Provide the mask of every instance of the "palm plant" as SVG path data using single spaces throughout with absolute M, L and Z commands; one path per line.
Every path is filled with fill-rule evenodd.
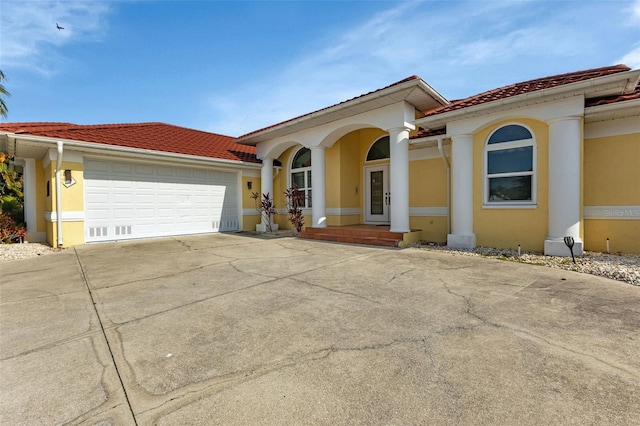
M 7 118 L 8 113 L 8 109 L 5 101 L 3 98 L 10 96 L 10 93 L 7 91 L 2 83 L 5 79 L 5 77 L 4 73 L 0 70 L 0 115 L 5 118 Z

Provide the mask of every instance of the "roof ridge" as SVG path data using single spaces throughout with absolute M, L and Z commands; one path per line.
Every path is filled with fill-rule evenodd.
M 422 79 L 418 75 L 413 75 L 378 89 L 373 90 L 368 92 L 319 109 L 294 117 L 250 132 L 239 136 L 234 139 L 238 140 L 284 124 L 306 117 L 319 112 L 324 111 L 345 103 L 353 101 L 390 88 L 410 81 Z
M 608 66 L 552 75 L 544 77 L 514 83 L 489 90 L 467 97 L 451 101 L 449 104 L 441 106 L 425 112 L 422 117 L 437 115 L 442 113 L 465 108 L 491 102 L 497 100 L 497 98 L 505 98 L 546 89 L 552 87 L 557 87 L 595 78 L 632 70 L 625 64 L 616 64 L 618 65 Z M 494 96 L 498 94 L 503 94 L 500 96 Z

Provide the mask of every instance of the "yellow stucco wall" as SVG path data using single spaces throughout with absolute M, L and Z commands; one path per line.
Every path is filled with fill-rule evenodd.
M 440 207 L 446 205 L 446 166 L 441 158 L 412 161 L 409 164 L 409 180 L 410 184 L 409 203 L 410 207 Z
M 326 209 L 360 209 L 360 214 L 327 215 L 328 226 L 342 226 L 363 223 L 365 219 L 365 198 L 364 167 L 389 163 L 388 159 L 366 162 L 366 156 L 373 143 L 386 134 L 382 129 L 368 128 L 349 133 L 341 138 L 332 146 L 325 151 L 326 199 Z M 409 162 L 410 191 L 410 207 L 446 207 L 446 168 L 441 158 L 436 158 Z M 410 217 L 411 229 L 423 229 L 422 238 L 431 241 L 446 241 L 446 217 Z M 285 200 L 281 194 L 286 190 L 291 157 L 300 147 L 293 147 L 286 150 L 278 159 L 283 165 L 283 169 L 274 179 L 275 200 L 277 208 L 284 208 Z M 275 220 L 281 228 L 290 229 L 291 225 L 287 221 L 286 215 L 278 215 Z M 307 214 L 305 218 L 307 226 L 311 223 L 311 215 Z
M 36 160 L 35 163 L 36 185 L 36 232 L 46 232 L 46 225 L 45 214 L 47 202 L 46 187 L 45 171 L 43 167 L 43 160 Z
M 584 140 L 584 206 L 640 205 L 640 134 L 630 134 L 603 138 Z
M 606 239 L 609 238 L 610 242 L 610 252 L 636 253 L 640 253 L 640 220 L 609 220 L 592 219 L 584 221 L 585 235 L 584 245 L 586 250 L 602 252 L 606 252 Z
M 260 186 L 261 179 L 258 177 L 252 177 L 242 176 L 241 201 L 241 209 L 246 210 L 250 210 L 255 209 L 255 201 L 251 198 L 251 194 L 254 192 L 260 193 Z M 259 214 L 256 210 L 255 214 L 249 215 L 243 214 L 242 227 L 242 231 L 252 231 L 256 229 L 255 226 L 262 221 Z M 251 182 L 252 188 L 248 189 L 248 182 Z
M 61 170 L 70 170 L 73 178 L 76 182 L 68 188 L 61 184 L 62 201 L 61 205 L 64 219 L 65 212 L 84 212 L 84 196 L 83 163 L 63 162 L 62 161 Z M 52 212 L 56 212 L 56 198 L 57 194 L 56 183 L 55 162 L 50 162 L 44 169 L 43 176 L 47 178 L 44 182 L 44 188 L 45 200 L 44 198 L 45 211 Z M 68 247 L 85 243 L 84 236 L 84 221 L 62 221 L 62 228 L 63 246 Z M 57 246 L 57 226 L 56 222 L 47 221 L 45 226 L 46 228 L 47 242 L 53 246 Z M 46 181 L 49 181 L 49 196 L 46 196 Z M 64 179 L 64 175 L 61 171 L 61 179 Z
M 474 230 L 478 246 L 486 246 L 508 248 L 516 248 L 520 243 L 522 250 L 533 251 L 544 251 L 544 241 L 548 232 L 548 125 L 541 121 L 525 118 L 502 121 L 483 128 L 474 134 L 473 143 L 473 194 Z M 484 147 L 489 134 L 496 129 L 508 123 L 522 124 L 532 131 L 536 142 L 537 152 L 537 169 L 536 175 L 537 188 L 537 206 L 524 208 L 488 208 L 483 206 L 483 197 Z
M 584 141 L 584 206 L 640 206 L 640 169 L 638 161 L 640 157 L 640 134 L 636 133 L 600 138 L 588 139 Z M 613 219 L 584 219 L 584 244 L 586 250 L 599 251 L 606 251 L 606 239 L 610 238 L 610 251 L 615 252 L 640 253 L 640 220 L 634 219 L 621 220 Z

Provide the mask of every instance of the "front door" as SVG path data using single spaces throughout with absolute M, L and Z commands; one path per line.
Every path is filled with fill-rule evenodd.
M 365 167 L 365 219 L 366 223 L 386 224 L 390 223 L 390 199 L 391 195 L 389 191 L 388 163 L 383 165 Z

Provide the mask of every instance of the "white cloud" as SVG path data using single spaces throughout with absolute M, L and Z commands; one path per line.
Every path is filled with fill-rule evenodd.
M 633 69 L 640 69 L 640 43 L 634 47 L 635 48 L 622 57 L 617 63 L 627 64 L 626 65 Z
M 607 65 L 612 58 L 593 64 L 593 58 L 598 52 L 602 57 L 608 21 L 620 20 L 620 11 L 604 3 L 586 2 L 576 9 L 576 3 L 527 1 L 482 2 L 482 7 L 476 2 L 449 2 L 428 1 L 402 3 L 379 13 L 326 41 L 325 47 L 283 64 L 279 75 L 262 75 L 259 83 L 220 91 L 208 100 L 208 115 L 217 119 L 204 126 L 211 130 L 233 135 L 238 135 L 334 104 L 384 86 L 413 74 L 420 75 L 448 98 L 456 88 L 466 96 L 506 84 L 560 72 L 567 72 L 586 67 Z M 625 57 L 626 62 L 633 63 L 638 54 L 636 50 Z M 552 14 L 549 10 L 551 3 L 554 9 Z
M 106 3 L 98 1 L 85 2 L 71 1 L 40 0 L 36 1 L 26 0 L 16 1 L 3 1 L 0 17 L 0 38 L 2 45 L 2 64 L 5 69 L 12 67 L 29 69 L 46 75 L 56 71 L 58 61 L 62 58 L 57 54 L 56 49 L 66 44 L 85 39 L 90 35 L 94 37 L 100 34 L 104 25 L 103 18 L 108 11 Z M 56 23 L 65 28 L 64 30 L 57 30 Z
M 628 10 L 629 10 L 629 24 L 631 25 L 635 25 L 640 24 L 640 0 L 635 0 L 631 5 Z

